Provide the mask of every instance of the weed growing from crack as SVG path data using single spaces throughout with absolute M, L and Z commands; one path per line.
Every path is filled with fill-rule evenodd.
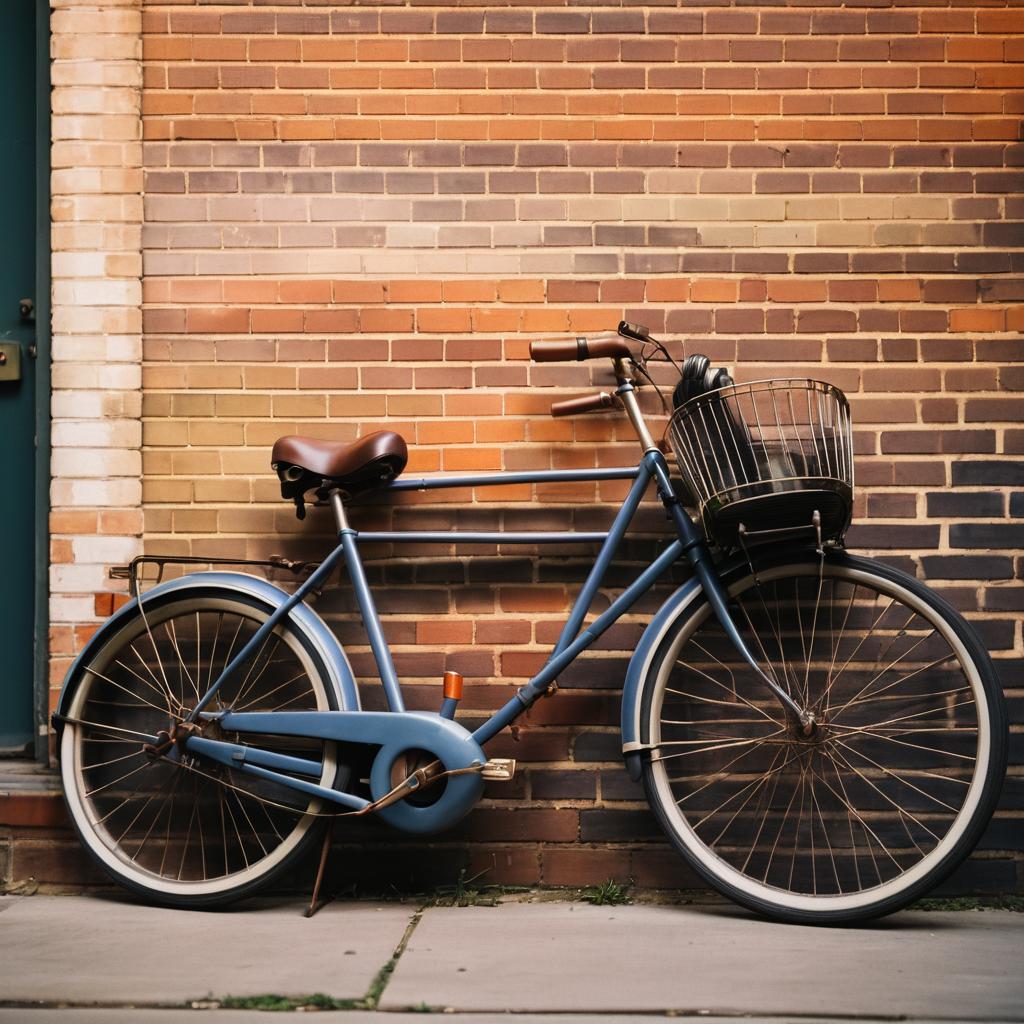
M 361 1001 L 350 999 L 337 999 L 320 993 L 310 995 L 293 997 L 270 994 L 240 997 L 226 996 L 215 1001 L 220 1009 L 246 1009 L 270 1012 L 280 1012 L 342 1010 L 357 1009 Z
M 621 884 L 609 879 L 604 882 L 584 890 L 581 895 L 582 900 L 598 906 L 611 906 L 628 904 L 632 901 L 628 893 L 631 883 Z

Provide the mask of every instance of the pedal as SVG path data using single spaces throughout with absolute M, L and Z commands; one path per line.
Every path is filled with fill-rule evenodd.
M 481 771 L 482 778 L 489 781 L 506 782 L 511 781 L 514 776 L 516 765 L 515 759 L 493 758 L 486 763 Z

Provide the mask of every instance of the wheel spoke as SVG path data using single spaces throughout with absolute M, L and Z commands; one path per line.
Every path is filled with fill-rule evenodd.
M 823 586 L 823 578 L 824 556 L 822 555 L 819 562 L 819 570 L 814 611 L 812 618 L 809 644 L 805 665 L 803 688 L 805 709 L 811 705 L 810 695 L 810 674 L 817 628 L 817 624 Z
M 891 703 L 903 701 L 929 699 L 950 696 L 971 691 L 967 687 L 956 687 L 951 689 L 938 691 L 928 691 L 923 693 L 889 694 L 885 696 L 870 697 L 857 701 L 855 706 L 862 708 L 867 705 L 878 703 Z M 943 660 L 951 660 L 951 656 Z M 835 721 L 834 715 L 830 720 Z
M 766 742 L 774 736 L 781 734 L 785 730 L 781 729 L 762 738 L 718 743 L 704 746 L 698 749 L 657 756 L 652 754 L 652 760 L 667 760 L 673 758 L 694 756 L 719 750 L 725 750 L 743 746 L 760 745 Z M 686 740 L 678 741 L 662 741 L 659 746 L 670 746 L 687 745 L 693 743 L 703 743 L 703 740 L 690 741 Z
M 236 700 L 243 701 L 246 697 L 260 681 L 272 661 L 273 654 L 281 642 L 280 636 L 272 633 L 265 638 L 258 652 L 251 662 L 248 672 L 239 689 Z M 261 659 L 265 659 L 262 666 L 253 678 L 253 673 Z M 267 647 L 272 641 L 274 645 L 268 652 Z
M 687 669 L 710 682 L 721 689 L 734 698 L 732 701 L 713 701 L 705 697 L 686 693 L 675 689 L 670 692 L 708 703 L 716 703 L 734 706 L 737 699 L 749 708 L 775 724 L 781 724 L 778 720 L 740 694 L 735 687 L 731 688 L 724 685 L 721 681 L 689 662 L 678 662 L 681 668 Z M 734 677 L 730 671 L 730 676 Z
M 917 676 L 926 671 L 952 660 L 956 657 L 955 652 L 951 652 L 926 665 L 916 668 L 872 693 L 873 698 Z M 910 652 L 909 651 L 888 666 L 873 679 L 853 698 L 842 705 L 833 715 L 833 720 L 849 707 L 854 705 L 861 696 L 867 691 L 871 684 L 891 669 Z M 911 651 L 920 645 L 915 644 Z M 929 636 L 934 635 L 934 629 Z
M 117 840 L 119 844 L 125 841 L 128 832 L 151 802 L 157 799 L 159 795 L 167 786 L 170 781 L 180 779 L 180 773 L 170 773 L 156 791 L 150 795 L 136 819 L 131 822 Z M 171 797 L 171 794 L 166 794 L 163 801 L 158 805 L 156 814 L 144 835 L 137 842 L 137 848 L 135 854 L 130 858 L 135 862 L 147 842 L 161 815 L 163 808 Z
M 844 750 L 854 754 L 866 761 L 875 768 L 916 792 L 920 795 L 956 815 L 958 809 L 930 794 L 910 782 L 903 776 L 891 769 L 885 767 L 856 748 L 840 739 L 836 739 L 836 745 L 841 746 Z M 945 779 L 945 775 L 939 777 Z
M 766 664 L 769 668 L 774 681 L 781 686 L 783 685 L 787 693 L 792 696 L 791 680 L 782 637 L 782 630 L 778 607 L 776 603 L 776 615 L 774 619 L 768 607 L 760 581 L 755 572 L 754 587 L 768 623 L 772 630 L 778 648 L 781 661 L 781 681 L 778 671 L 769 657 L 760 639 L 760 631 L 755 628 L 745 604 L 737 596 L 734 601 L 742 610 L 750 634 L 755 640 Z
M 695 831 L 706 821 L 723 810 L 733 801 L 753 786 L 759 786 L 770 776 L 771 771 L 761 775 L 758 779 L 754 780 L 727 798 L 693 825 Z M 798 759 L 798 755 L 792 755 L 783 765 L 773 769 L 774 773 L 784 771 L 787 766 Z M 708 845 L 715 846 L 721 837 L 721 833 Z M 753 794 L 750 794 L 741 806 L 745 806 Z M 735 819 L 735 813 L 728 823 L 726 827 Z M 781 750 L 776 753 L 776 759 L 782 754 Z
M 707 779 L 706 783 L 695 790 L 691 791 L 678 801 L 676 805 L 680 805 L 698 795 L 724 776 L 726 772 L 752 753 L 757 748 L 750 746 L 720 768 L 707 772 L 681 776 L 669 777 L 670 783 L 687 783 Z M 773 762 L 773 765 L 786 749 L 780 745 Z
M 110 685 L 130 696 L 135 697 L 142 702 L 143 705 L 157 711 L 162 715 L 169 713 L 169 709 L 158 706 L 149 701 L 145 700 L 112 679 L 108 676 L 98 671 L 94 667 L 87 670 Z
M 113 663 L 135 678 L 164 701 L 163 709 L 169 715 L 173 713 L 173 700 L 170 694 L 141 675 L 120 659 L 116 659 Z M 153 676 L 151 671 L 149 676 Z
M 782 776 L 781 772 L 775 770 L 779 759 L 784 753 L 784 748 L 780 747 L 775 756 L 767 774 L 773 775 L 773 779 L 770 795 L 765 788 L 764 812 L 762 816 L 756 833 L 752 841 L 746 858 L 740 869 L 745 873 L 752 857 L 757 849 L 759 841 L 767 823 L 773 799 L 778 788 L 779 782 Z
M 107 812 L 95 820 L 94 824 L 99 825 L 104 824 L 118 812 L 123 807 L 136 797 L 145 780 L 145 777 L 136 780 L 128 795 L 123 798 Z M 146 767 L 145 764 L 139 767 Z
M 808 768 L 801 762 L 799 783 L 800 791 L 800 800 L 798 816 L 794 831 L 793 846 L 787 885 L 789 889 L 793 889 L 793 880 L 799 846 L 800 829 L 802 824 L 806 797 L 806 773 Z
M 794 788 L 788 804 L 780 820 L 779 830 L 776 835 L 770 851 L 764 873 L 761 878 L 762 884 L 766 884 L 770 873 L 775 856 L 791 810 L 796 799 L 797 793 L 797 787 Z
M 828 853 L 834 876 L 837 890 L 842 893 L 843 889 L 831 842 L 828 833 L 828 827 L 826 823 L 819 804 L 814 786 L 815 776 L 812 763 L 809 767 L 810 775 L 810 785 L 812 805 L 818 816 Z M 812 866 L 814 863 L 814 859 L 812 854 Z
M 975 762 L 975 758 L 966 755 L 962 755 L 920 744 L 915 744 L 876 732 L 866 728 L 852 730 L 850 734 L 845 734 L 848 740 L 856 739 L 860 736 L 866 736 L 908 748 L 919 750 L 932 754 L 940 754 L 954 759 Z M 925 774 L 961 783 L 969 786 L 969 782 L 927 772 L 922 769 L 914 769 L 919 774 Z M 928 731 L 926 730 L 914 730 L 918 731 Z
M 232 701 L 232 709 L 237 712 L 243 711 L 257 703 L 264 705 L 273 696 L 296 681 L 304 676 L 305 672 L 299 672 L 268 692 L 259 694 L 251 701 L 239 704 L 237 698 Z M 292 702 L 296 699 L 304 699 L 306 695 L 300 693 L 292 698 L 288 703 Z M 275 711 L 287 705 L 282 704 L 272 708 L 265 709 Z
M 162 658 L 160 656 L 156 641 L 149 623 L 147 612 L 145 607 L 146 603 L 145 599 L 140 599 L 138 603 L 138 609 L 157 664 L 164 687 L 170 700 L 174 702 L 173 691 L 168 680 Z M 148 668 L 147 662 L 137 654 L 141 663 Z M 134 646 L 130 642 L 129 647 L 135 652 Z
M 104 767 L 142 755 L 143 751 L 139 748 L 129 753 L 106 760 L 97 762 L 92 762 L 83 766 L 83 770 L 89 771 Z
M 792 695 L 789 678 L 778 632 L 776 632 L 776 638 L 780 643 L 780 651 L 783 655 L 783 677 L 780 682 L 775 667 L 768 655 L 761 638 L 760 633 L 754 626 L 745 604 L 741 600 L 736 600 L 735 605 L 740 608 L 749 630 L 749 634 L 753 637 L 762 656 L 762 660 L 774 682 Z
M 179 679 L 182 695 L 182 703 L 184 703 L 184 683 L 186 679 L 197 700 L 200 696 L 197 681 L 193 679 L 186 663 L 178 642 L 175 621 L 172 619 L 164 623 L 164 630 L 170 640 L 178 661 L 179 671 Z
M 853 660 L 859 653 L 864 644 L 874 633 L 875 628 L 895 602 L 895 598 L 890 598 L 889 603 L 880 611 L 871 625 L 865 632 L 864 636 L 858 643 L 838 672 L 830 678 L 828 688 L 829 690 L 835 684 L 845 671 Z M 909 623 L 913 617 L 913 612 L 907 622 Z M 877 603 L 877 597 L 881 595 L 876 595 L 875 603 Z
M 841 798 L 845 803 L 849 810 L 857 819 L 866 834 L 873 838 L 880 851 L 886 854 L 896 867 L 901 869 L 899 863 L 886 845 L 864 818 L 853 806 L 845 795 L 846 791 L 844 785 L 843 790 L 844 794 Z M 832 754 L 827 754 L 832 762 L 838 778 L 843 778 L 837 769 L 839 763 Z M 834 795 L 840 795 L 828 784 L 827 780 L 823 779 L 823 784 L 832 791 Z M 876 864 L 876 871 L 880 883 L 882 880 L 882 875 Z M 854 774 L 859 774 L 856 770 L 847 764 L 844 758 L 844 766 L 850 767 Z
M 859 586 L 855 584 L 850 588 L 850 597 L 843 615 L 843 620 L 838 634 L 836 635 L 829 666 L 826 676 L 826 683 L 821 697 L 819 701 L 819 707 L 823 707 L 827 717 L 832 717 L 830 711 L 830 697 L 835 678 L 834 674 L 836 662 L 854 605 Z M 834 606 L 835 594 L 835 580 L 831 579 L 831 585 Z

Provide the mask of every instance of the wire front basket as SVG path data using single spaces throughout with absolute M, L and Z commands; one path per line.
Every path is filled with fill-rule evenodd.
M 722 388 L 692 399 L 675 411 L 668 429 L 680 474 L 695 496 L 706 533 L 725 547 L 736 542 L 741 525 L 749 535 L 776 536 L 809 528 L 817 511 L 823 540 L 840 540 L 849 525 L 852 506 L 853 480 L 852 432 L 849 405 L 844 394 L 829 383 L 808 379 L 775 379 Z

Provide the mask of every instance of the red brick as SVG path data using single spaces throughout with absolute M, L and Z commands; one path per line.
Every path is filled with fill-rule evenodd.
M 26 827 L 35 829 L 68 827 L 67 812 L 62 798 L 57 791 L 45 794 L 9 792 L 0 797 L 0 826 L 7 828 L 22 828 Z M 110 611 L 98 613 L 109 615 Z

